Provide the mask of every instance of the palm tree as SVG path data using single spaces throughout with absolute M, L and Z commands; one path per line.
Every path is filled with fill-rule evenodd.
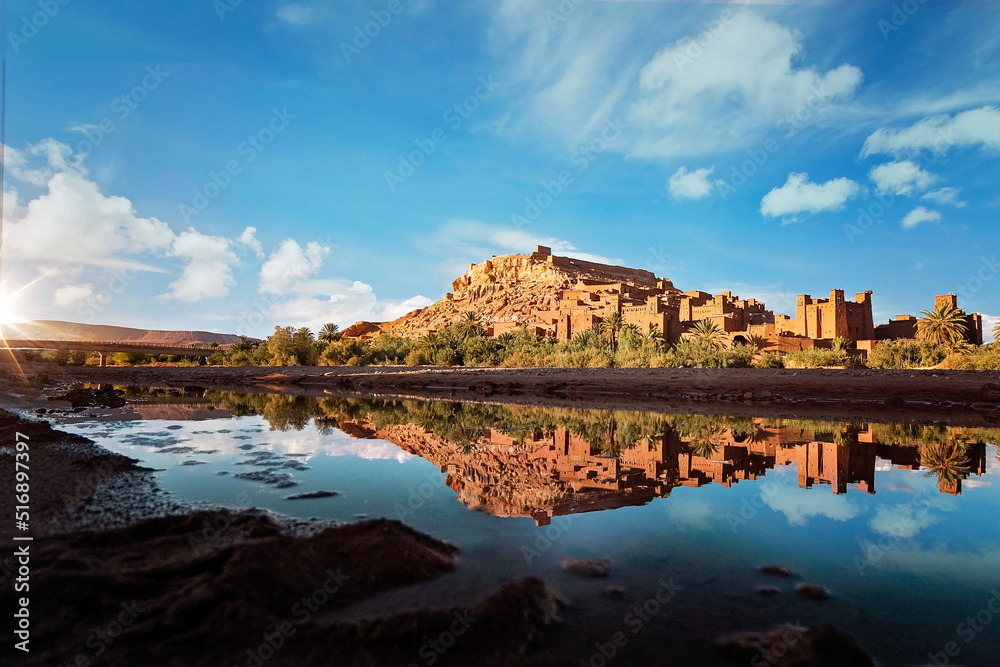
M 992 333 L 994 338 L 994 342 L 1000 342 L 1000 320 L 994 327 Z
M 337 341 L 340 339 L 341 335 L 338 325 L 333 323 L 326 323 L 321 328 L 318 337 L 319 340 L 325 343 L 332 343 Z
M 839 336 L 832 341 L 831 349 L 836 352 L 846 352 L 852 344 L 854 342 L 849 339 L 843 336 Z
M 649 324 L 645 337 L 646 341 L 657 348 L 661 348 L 665 342 L 664 336 L 653 324 Z
M 506 347 L 511 344 L 515 339 L 515 335 L 511 332 L 506 332 L 499 335 L 495 338 L 496 342 L 503 347 Z
M 921 310 L 922 317 L 917 324 L 917 340 L 947 345 L 950 351 L 954 351 L 959 342 L 964 340 L 967 328 L 965 323 L 966 317 L 964 311 L 948 303 L 940 303 L 935 305 L 933 311 Z
M 927 476 L 937 476 L 941 488 L 957 488 L 958 483 L 969 474 L 969 460 L 966 444 L 952 441 L 948 442 L 923 443 L 919 444 L 920 460 L 921 464 L 928 468 Z
M 481 327 L 479 326 L 476 313 L 473 311 L 466 311 L 463 315 L 458 324 L 458 330 L 464 341 L 466 341 L 470 338 L 475 336 L 481 331 Z
M 700 438 L 692 440 L 689 446 L 693 455 L 707 459 L 712 460 L 719 449 L 720 445 L 707 438 Z
M 713 320 L 706 318 L 696 323 L 693 328 L 689 331 L 689 336 L 694 339 L 702 342 L 712 349 L 719 350 L 726 348 L 727 338 L 724 331 Z
M 614 310 L 601 321 L 601 332 L 607 334 L 611 343 L 612 351 L 616 351 L 618 344 L 618 334 L 624 324 L 620 313 Z

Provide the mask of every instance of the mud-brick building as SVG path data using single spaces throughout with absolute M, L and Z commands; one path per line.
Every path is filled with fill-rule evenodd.
M 880 325 L 875 328 L 873 339 L 877 341 L 916 338 L 918 319 L 912 315 L 899 315 L 885 324 Z M 983 344 L 983 327 L 982 316 L 979 312 L 965 315 L 965 339 L 969 344 L 979 345 Z M 957 295 L 950 293 L 948 295 L 935 295 L 935 308 L 945 305 L 958 309 L 958 302 Z
M 777 331 L 812 339 L 832 339 L 843 337 L 855 341 L 873 339 L 875 328 L 873 322 L 871 291 L 856 294 L 853 302 L 846 300 L 844 290 L 831 290 L 829 299 L 814 299 L 809 295 L 798 295 L 797 300 L 795 317 L 779 316 L 776 320 Z

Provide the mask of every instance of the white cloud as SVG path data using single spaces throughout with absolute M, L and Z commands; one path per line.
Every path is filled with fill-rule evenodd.
M 983 328 L 984 342 L 991 339 L 993 330 L 1000 321 L 1000 316 L 994 316 L 983 314 Z M 992 338 L 996 342 L 1000 342 L 1000 338 Z
M 930 201 L 940 205 L 953 205 L 959 208 L 965 207 L 967 204 L 959 199 L 960 189 L 955 187 L 944 187 L 926 193 L 920 199 Z
M 704 48 L 694 42 L 706 29 L 701 21 L 677 18 L 665 25 L 659 3 L 574 2 L 572 16 L 552 26 L 535 0 L 503 0 L 495 11 L 491 37 L 495 51 L 513 55 L 513 65 L 499 76 L 511 94 L 513 116 L 507 131 L 531 130 L 538 141 L 555 135 L 573 144 L 593 138 L 609 120 L 624 118 L 630 127 L 611 148 L 632 156 L 653 159 L 710 154 L 755 146 L 785 118 L 808 109 L 812 123 L 835 117 L 837 108 L 852 99 L 863 78 L 861 70 L 847 63 L 825 71 L 804 65 L 803 36 L 796 30 L 764 18 L 753 11 L 732 9 L 732 17 Z
M 317 17 L 316 7 L 295 4 L 293 5 L 287 5 L 280 8 L 277 13 L 277 17 L 283 22 L 289 24 L 299 26 L 306 25 L 313 22 Z
M 914 537 L 924 529 L 940 521 L 940 516 L 930 511 L 934 509 L 947 511 L 954 508 L 948 505 L 944 505 L 933 499 L 927 499 L 919 509 L 914 503 L 906 503 L 891 505 L 882 505 L 877 508 L 875 516 L 869 521 L 869 526 L 874 532 L 890 537 L 901 539 L 908 539 Z
M 684 199 L 698 200 L 708 197 L 714 185 L 707 179 L 714 171 L 715 167 L 699 169 L 689 172 L 685 166 L 681 166 L 669 179 L 668 190 L 675 200 Z
M 640 95 L 631 106 L 630 120 L 644 131 L 631 153 L 641 157 L 666 157 L 681 154 L 702 154 L 739 147 L 758 140 L 761 129 L 772 127 L 788 115 L 807 107 L 815 118 L 823 107 L 851 98 L 862 82 L 863 74 L 857 67 L 845 64 L 825 72 L 797 66 L 804 52 L 801 35 L 798 31 L 768 20 L 751 11 L 740 11 L 711 43 L 703 48 L 688 39 L 679 40 L 662 49 L 643 68 L 639 76 Z
M 419 295 L 403 301 L 378 299 L 371 286 L 358 281 L 324 280 L 307 282 L 298 286 L 299 290 L 308 291 L 273 305 L 269 316 L 273 321 L 296 326 L 307 326 L 315 329 L 328 322 L 334 322 L 344 327 L 359 321 L 388 321 L 393 320 L 413 310 L 427 306 L 434 302 L 429 299 Z M 316 289 L 323 289 L 325 296 L 321 298 L 314 296 Z
M 810 182 L 807 173 L 791 173 L 783 186 L 771 190 L 761 201 L 760 212 L 766 217 L 779 217 L 794 216 L 800 213 L 816 214 L 820 212 L 837 211 L 843 208 L 844 204 L 860 192 L 858 184 L 849 179 L 841 177 L 819 184 Z
M 995 150 L 1000 148 L 1000 107 L 985 106 L 980 108 L 965 111 L 952 116 L 945 114 L 925 118 L 906 128 L 890 129 L 880 128 L 866 139 L 862 152 L 863 157 L 879 154 L 887 154 L 895 156 L 913 155 L 923 150 L 944 153 L 953 148 L 980 146 Z
M 286 239 L 262 266 L 260 274 L 260 292 L 282 295 L 294 292 L 303 281 L 318 274 L 330 249 L 315 242 L 308 243 L 304 250 L 294 239 Z
M 924 222 L 938 222 L 942 219 L 939 212 L 929 210 L 922 206 L 918 206 L 904 217 L 902 224 L 903 228 L 907 229 L 911 229 Z
M 86 301 L 92 297 L 94 293 L 92 284 L 88 283 L 89 284 L 77 285 L 68 284 L 56 289 L 53 295 L 53 301 L 56 306 L 67 306 L 76 305 Z
M 256 237 L 257 228 L 253 227 L 247 227 L 238 238 L 238 242 L 252 250 L 259 258 L 263 258 L 265 255 L 261 244 Z
M 39 187 L 45 186 L 56 173 L 74 171 L 85 173 L 79 158 L 75 158 L 70 146 L 51 138 L 47 138 L 35 144 L 30 144 L 22 151 L 9 146 L 5 146 L 5 168 L 12 177 Z
M 431 237 L 418 242 L 423 249 L 439 254 L 446 253 L 455 258 L 448 266 L 453 271 L 457 270 L 456 277 L 465 271 L 470 263 L 477 263 L 495 254 L 523 254 L 533 252 L 537 245 L 549 246 L 555 254 L 605 264 L 624 265 L 623 259 L 604 256 L 580 251 L 570 242 L 554 238 L 538 237 L 525 230 L 518 230 L 512 227 L 496 227 L 479 221 L 464 219 L 451 219 Z
M 918 165 L 911 161 L 906 160 L 886 163 L 873 168 L 870 173 L 870 177 L 877 187 L 877 192 L 908 196 L 913 194 L 915 190 L 923 190 L 935 183 L 938 179 L 935 175 L 925 171 Z
M 232 266 L 238 262 L 238 257 L 231 251 L 232 241 L 228 238 L 204 235 L 192 228 L 178 235 L 174 241 L 171 255 L 189 260 L 179 279 L 169 285 L 169 291 L 165 296 L 171 299 L 192 303 L 207 299 L 218 299 L 228 296 L 230 289 L 235 283 L 232 273 Z
M 96 184 L 77 172 L 65 171 L 53 175 L 48 182 L 48 192 L 28 203 L 19 217 L 9 221 L 6 232 L 8 247 L 19 259 L 46 260 L 137 270 L 157 270 L 129 256 L 163 253 L 172 245 L 174 235 L 168 226 L 155 218 L 139 218 L 128 198 L 103 195 Z
M 806 526 L 812 516 L 823 516 L 836 521 L 845 522 L 857 516 L 859 512 L 858 507 L 851 503 L 846 496 L 839 496 L 817 489 L 806 490 L 795 487 L 781 486 L 764 498 L 764 502 L 774 510 L 784 513 L 790 525 Z
M 674 524 L 680 531 L 684 532 L 688 529 L 693 529 L 697 531 L 712 531 L 711 520 L 716 518 L 716 514 L 709 504 L 702 501 L 693 500 L 691 501 L 672 501 L 668 503 L 667 513 Z

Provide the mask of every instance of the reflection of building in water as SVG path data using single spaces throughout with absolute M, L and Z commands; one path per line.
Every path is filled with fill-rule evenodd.
M 792 426 L 771 426 L 758 419 L 756 433 L 748 435 L 720 428 L 706 438 L 683 437 L 675 431 L 639 442 L 616 457 L 604 454 L 601 447 L 560 427 L 544 432 L 537 432 L 521 441 L 495 429 L 485 432 L 486 446 L 507 449 L 525 446 L 534 467 L 548 471 L 552 478 L 576 492 L 530 514 L 540 524 L 546 524 L 554 516 L 646 503 L 655 497 L 665 497 L 677 486 L 697 487 L 714 482 L 727 487 L 742 480 L 755 480 L 776 466 L 796 465 L 800 488 L 829 484 L 834 494 L 846 494 L 848 485 L 856 484 L 858 489 L 874 495 L 876 458 L 885 459 L 902 468 L 917 470 L 921 464 L 921 449 L 913 445 L 880 444 L 871 429 L 848 428 L 839 433 L 822 433 Z M 982 475 L 985 471 L 985 444 L 968 442 L 969 474 Z M 941 493 L 961 493 L 961 477 L 953 485 L 941 479 Z M 605 451 L 613 438 L 605 436 Z

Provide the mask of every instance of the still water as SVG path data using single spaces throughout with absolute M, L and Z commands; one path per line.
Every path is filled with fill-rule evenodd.
M 764 630 L 785 622 L 831 623 L 852 635 L 883 665 L 1000 665 L 1000 479 L 997 446 L 1000 430 L 847 423 L 408 401 L 374 401 L 129 388 L 129 406 L 111 416 L 75 418 L 60 425 L 155 469 L 160 486 L 180 500 L 239 509 L 259 507 L 297 518 L 347 522 L 380 517 L 397 519 L 462 549 L 460 566 L 431 592 L 414 589 L 412 605 L 474 601 L 495 586 L 528 575 L 538 576 L 570 598 L 595 627 L 619 626 L 630 604 L 655 592 L 660 582 L 671 580 L 682 587 L 665 618 L 672 633 L 706 641 L 743 629 Z M 597 586 L 561 572 L 567 557 L 612 559 L 612 575 Z M 375 613 L 407 603 L 405 595 L 365 602 L 350 613 Z M 794 588 L 805 581 L 827 588 L 831 598 L 820 602 L 801 599 Z M 784 564 L 796 573 L 789 579 L 769 577 L 757 571 L 761 564 Z M 779 594 L 764 598 L 756 590 L 765 584 L 779 587 Z M 579 658 L 586 664 L 595 647 L 581 645 Z M 609 598 L 607 585 L 622 593 Z

